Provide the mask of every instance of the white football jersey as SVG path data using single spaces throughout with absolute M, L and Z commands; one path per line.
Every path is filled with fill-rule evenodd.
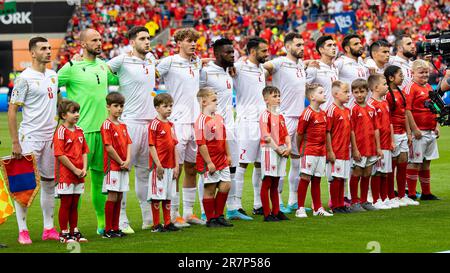
M 326 97 L 326 103 L 322 104 L 321 107 L 322 110 L 326 110 L 334 101 L 332 94 L 332 83 L 340 78 L 338 76 L 338 71 L 334 64 L 330 66 L 326 64 L 319 60 L 320 69 L 310 66 L 306 69 L 307 77 L 307 83 L 317 83 L 321 85 L 325 89 Z
M 169 119 L 174 123 L 189 124 L 194 123 L 200 112 L 200 108 L 197 98 L 197 94 L 199 90 L 200 78 L 201 60 L 195 56 L 190 60 L 184 59 L 178 54 L 162 59 L 157 66 L 157 71 L 163 79 L 168 92 L 174 98 L 174 106 L 172 110 L 172 114 Z
M 217 65 L 212 61 L 206 66 L 201 69 L 200 78 L 200 87 L 210 87 L 215 91 L 217 95 L 218 104 L 217 111 L 218 109 L 218 114 L 224 118 L 226 128 L 234 128 L 234 121 L 232 100 L 233 96 L 233 78 L 229 75 L 228 70 L 226 71 L 221 67 Z
M 123 54 L 116 57 L 107 62 L 108 65 L 112 71 L 118 75 L 120 84 L 118 91 L 125 96 L 125 101 L 124 110 L 121 118 L 123 120 L 150 120 L 156 116 L 156 111 L 153 104 L 153 98 L 152 93 L 154 92 L 155 84 L 155 69 L 156 61 L 151 53 L 146 56 L 145 60 L 127 54 Z
M 366 58 L 365 61 L 366 67 L 369 68 L 374 68 L 376 73 L 379 74 L 383 75 L 385 70 L 389 64 L 390 63 L 385 64 L 385 66 L 381 68 L 377 66 L 376 62 L 371 58 Z
M 266 85 L 265 70 L 262 65 L 263 64 L 257 65 L 248 60 L 244 61 L 241 60 L 235 63 L 236 75 L 233 80 L 236 93 L 236 106 L 237 118 L 242 118 L 251 121 L 259 121 L 260 114 L 265 111 L 266 107 L 263 97 L 262 91 Z
M 338 71 L 338 76 L 339 80 L 346 83 L 351 87 L 351 83 L 356 79 L 361 78 L 367 80 L 369 76 L 369 72 L 363 61 L 360 56 L 357 61 L 344 55 L 338 58 L 334 63 Z
M 389 64 L 399 66 L 402 70 L 402 71 L 404 78 L 402 85 L 399 87 L 403 90 L 408 84 L 412 82 L 412 61 L 408 60 L 404 60 L 404 59 L 398 56 L 392 56 L 391 58 L 390 56 Z
M 302 60 L 299 59 L 297 63 L 285 57 L 279 57 L 269 62 L 273 65 L 272 84 L 280 90 L 281 94 L 281 102 L 280 107 L 282 115 L 286 117 L 299 117 L 304 110 L 305 102 L 306 71 Z
M 24 70 L 16 79 L 12 93 L 10 103 L 20 105 L 23 107 L 22 121 L 18 131 L 20 141 L 51 141 L 57 124 L 57 105 L 58 83 L 57 73 L 52 70 L 46 69 L 45 73 L 39 72 L 29 67 Z

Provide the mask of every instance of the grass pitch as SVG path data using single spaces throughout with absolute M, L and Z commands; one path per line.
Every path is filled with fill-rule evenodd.
M 81 245 L 80 251 L 84 253 L 109 253 L 116 252 L 135 253 L 139 252 L 158 253 L 202 252 L 206 253 L 227 252 L 267 252 L 271 253 L 290 252 L 306 252 L 323 253 L 340 252 L 351 253 L 355 252 L 366 253 L 373 251 L 372 245 L 379 245 L 380 252 L 434 252 L 450 250 L 450 241 L 448 234 L 450 223 L 450 189 L 448 183 L 450 172 L 450 128 L 442 128 L 439 143 L 440 159 L 432 162 L 432 191 L 443 200 L 423 202 L 417 207 L 407 207 L 385 211 L 366 212 L 357 214 L 339 215 L 327 218 L 318 218 L 311 215 L 306 219 L 295 218 L 293 214 L 288 215 L 292 220 L 273 223 L 264 223 L 261 216 L 255 217 L 254 221 L 233 221 L 234 228 L 211 229 L 201 226 L 194 226 L 175 233 L 153 233 L 141 230 L 141 214 L 134 190 L 134 174 L 130 175 L 131 181 L 131 188 L 128 198 L 127 213 L 136 234 L 120 239 L 103 239 L 96 234 L 96 221 L 90 198 L 89 176 L 86 182 L 86 192 L 82 197 L 82 206 L 79 212 L 79 228 L 90 242 Z M 33 245 L 22 246 L 17 242 L 18 232 L 15 215 L 9 217 L 8 221 L 0 227 L 0 242 L 8 245 L 7 249 L 0 249 L 0 253 L 22 253 L 26 252 L 39 253 L 67 253 L 73 251 L 57 241 L 41 241 L 42 223 L 42 216 L 39 206 L 39 197 L 38 195 L 28 213 L 28 225 Z M 11 143 L 8 132 L 6 113 L 0 113 L 0 157 L 11 153 Z M 246 211 L 251 212 L 253 201 L 253 190 L 251 180 L 251 168 L 248 168 L 245 179 L 243 204 Z M 322 199 L 325 206 L 328 201 L 327 184 L 322 180 Z M 288 183 L 285 183 L 283 199 L 286 203 L 288 195 Z M 58 227 L 57 214 L 60 200 L 56 200 L 55 223 Z M 199 206 L 197 201 L 195 209 L 199 216 Z M 306 206 L 311 204 L 309 193 Z

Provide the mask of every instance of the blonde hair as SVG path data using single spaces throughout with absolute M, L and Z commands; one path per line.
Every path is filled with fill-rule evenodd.
M 383 78 L 384 79 L 385 79 L 384 75 L 380 74 L 372 74 L 374 75 L 370 75 L 367 81 L 368 82 L 368 86 L 370 90 L 374 90 L 375 86 L 381 82 Z
M 419 59 L 415 60 L 412 64 L 412 70 L 415 71 L 416 71 L 421 68 L 429 69 L 430 67 L 429 63 L 427 61 Z
M 311 84 L 307 84 L 306 86 L 305 95 L 308 100 L 312 100 L 311 99 L 312 94 L 316 92 L 319 87 L 322 87 L 322 85 L 315 83 Z
M 346 88 L 348 88 L 349 85 L 347 83 L 337 80 L 332 83 L 332 90 L 333 92 Z
M 191 28 L 185 28 L 177 30 L 174 34 L 174 38 L 175 42 L 181 42 L 185 40 L 186 39 L 190 39 L 194 41 L 196 41 L 199 39 L 200 35 L 195 29 Z
M 212 88 L 208 87 L 203 87 L 205 88 L 200 88 L 200 89 L 197 94 L 197 98 L 199 101 L 213 95 L 216 95 L 215 91 Z

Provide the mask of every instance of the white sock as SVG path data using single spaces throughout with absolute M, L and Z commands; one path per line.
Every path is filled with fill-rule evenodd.
M 120 229 L 124 229 L 128 227 L 129 225 L 129 221 L 127 217 L 126 211 L 127 197 L 127 192 L 123 192 L 121 203 L 121 207 L 119 221 L 119 225 Z
M 135 189 L 141 210 L 143 225 L 152 225 L 152 215 L 151 206 L 148 202 L 149 172 L 150 171 L 146 168 L 135 167 Z
M 238 209 L 235 207 L 235 200 L 236 186 L 235 175 L 233 172 L 231 175 L 230 173 L 231 182 L 230 189 L 228 194 L 227 203 L 227 210 L 232 211 L 230 210 L 234 210 Z
M 178 216 L 179 218 L 179 211 L 180 195 L 178 190 L 175 195 L 175 196 L 172 197 L 171 202 L 171 218 L 173 222 Z
M 27 208 L 23 207 L 16 201 L 14 201 L 15 211 L 16 211 L 16 215 L 19 231 L 28 230 L 27 225 L 27 219 L 26 221 L 27 215 Z
M 195 201 L 196 190 L 195 186 L 194 188 L 183 188 L 183 218 L 187 218 L 191 216 L 193 213 L 193 209 Z
M 280 177 L 278 187 L 279 202 L 280 206 L 283 205 L 282 194 L 284 182 L 284 177 Z
M 235 205 L 237 208 L 238 209 L 242 208 L 242 199 L 244 180 L 244 176 L 246 169 L 247 168 L 237 167 L 235 177 L 236 188 L 235 195 Z
M 296 203 L 297 203 L 298 195 L 297 195 L 299 179 L 300 171 L 300 159 L 296 158 L 295 159 L 291 158 L 289 176 L 289 198 L 288 205 L 292 205 Z
M 54 180 L 50 180 L 52 181 L 41 181 L 41 188 L 40 203 L 43 213 L 43 217 L 44 229 L 52 229 L 54 226 L 54 204 L 55 188 L 55 184 Z
M 260 198 L 261 186 L 261 168 L 258 168 L 254 167 L 253 170 L 252 176 L 252 180 L 254 191 L 254 202 L 253 207 L 256 209 L 262 207 L 261 196 Z
M 203 201 L 204 187 L 204 179 L 203 175 L 199 175 L 198 181 L 197 186 L 198 184 L 198 195 L 202 215 L 204 213 L 204 209 L 202 199 Z

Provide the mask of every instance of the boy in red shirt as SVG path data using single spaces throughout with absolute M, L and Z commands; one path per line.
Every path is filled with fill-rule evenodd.
M 437 139 L 440 134 L 439 128 L 436 119 L 436 115 L 432 113 L 429 109 L 424 106 L 424 102 L 429 99 L 429 92 L 433 88 L 428 84 L 429 72 L 429 64 L 423 60 L 415 60 L 412 65 L 413 77 L 413 81 L 404 89 L 407 95 L 406 114 L 410 124 L 411 130 L 413 133 L 409 156 L 409 163 L 407 169 L 407 173 L 408 195 L 410 199 L 416 200 L 416 189 L 417 179 L 419 176 L 422 190 L 420 200 L 438 200 L 440 199 L 431 193 L 430 184 L 430 166 L 431 160 L 439 158 L 437 143 Z
M 280 105 L 280 92 L 276 87 L 270 86 L 266 86 L 262 92 L 267 108 L 260 116 L 261 150 L 262 182 L 261 190 L 260 194 L 264 213 L 264 221 L 269 222 L 284 220 L 289 220 L 280 209 L 278 192 L 279 178 L 286 176 L 286 162 L 291 150 L 290 137 L 288 133 L 285 121 L 283 116 L 277 112 Z M 272 205 L 272 210 L 270 209 L 269 198 L 269 190 L 270 192 L 270 198 Z
M 204 176 L 204 187 L 203 204 L 207 220 L 206 227 L 229 227 L 234 226 L 225 219 L 223 213 L 231 183 L 230 172 L 231 157 L 226 139 L 226 132 L 223 119 L 220 115 L 216 114 L 217 108 L 217 97 L 214 91 L 210 88 L 201 88 L 197 94 L 201 109 L 201 113 L 194 124 L 195 136 L 198 147 L 196 162 L 196 168 L 199 173 Z
M 368 100 L 367 104 L 376 110 L 376 117 L 375 115 L 376 126 L 379 130 L 380 146 L 383 156 L 379 158 L 372 171 L 372 184 L 380 185 L 380 192 L 373 191 L 372 194 L 375 209 L 385 207 L 388 209 L 393 208 L 399 208 L 399 204 L 395 200 L 394 190 L 392 186 L 390 199 L 388 196 L 388 186 L 387 175 L 392 172 L 392 151 L 395 147 L 393 133 L 393 127 L 390 118 L 389 104 L 384 98 L 388 91 L 387 82 L 383 74 L 373 74 L 368 79 L 369 88 L 372 92 L 372 97 Z
M 108 117 L 104 122 L 100 130 L 104 147 L 104 171 L 105 175 L 103 185 L 102 192 L 108 195 L 105 207 L 105 231 L 102 237 L 107 238 L 122 237 L 126 235 L 119 229 L 120 208 L 123 192 L 129 191 L 129 176 L 131 149 L 131 141 L 125 124 L 118 120 L 123 111 L 123 107 L 126 99 L 119 92 L 111 92 L 106 97 L 107 108 L 109 113 Z
M 326 170 L 329 183 L 330 183 L 330 195 L 332 202 L 332 209 L 333 213 L 347 213 L 351 212 L 350 209 L 345 206 L 344 201 L 345 179 L 349 179 L 350 171 L 350 141 L 351 127 L 350 110 L 344 106 L 350 99 L 349 85 L 340 81 L 335 81 L 332 85 L 332 94 L 334 98 L 334 102 L 327 110 L 327 157 L 328 161 Z
M 362 79 L 357 79 L 352 82 L 351 89 L 355 99 L 354 103 L 350 106 L 351 114 L 351 127 L 352 125 L 351 138 L 352 156 L 353 160 L 352 173 L 350 180 L 350 186 L 351 200 L 352 204 L 351 208 L 354 212 L 369 210 L 377 210 L 371 203 L 367 201 L 369 183 L 373 165 L 377 162 L 378 156 L 382 156 L 382 152 L 380 148 L 379 135 L 379 131 L 376 126 L 375 118 L 376 112 L 374 108 L 366 104 L 366 98 L 368 94 L 368 85 L 366 80 Z M 379 185 L 372 183 L 372 190 L 376 195 L 379 194 Z M 361 179 L 361 199 L 358 198 L 358 184 Z
M 299 119 L 297 131 L 297 142 L 301 156 L 300 165 L 300 180 L 298 190 L 298 209 L 295 216 L 301 218 L 306 218 L 307 216 L 304 205 L 307 191 L 310 181 L 311 183 L 311 188 L 314 216 L 334 216 L 322 207 L 320 192 L 320 183 L 321 177 L 325 176 L 326 152 L 326 134 L 327 124 L 326 113 L 320 109 L 320 105 L 326 102 L 326 97 L 324 89 L 321 85 L 317 84 L 306 85 L 305 95 L 311 103 L 303 112 Z
M 58 118 L 64 122 L 56 129 L 53 140 L 55 160 L 55 180 L 57 183 L 56 193 L 60 196 L 61 202 L 59 213 L 59 222 L 61 230 L 60 237 L 60 242 L 67 243 L 76 241 L 81 242 L 87 242 L 78 229 L 78 204 L 80 196 L 84 191 L 84 177 L 86 176 L 87 164 L 87 154 L 89 151 L 82 129 L 75 125 L 80 117 L 79 113 L 80 107 L 78 103 L 64 99 L 58 106 Z M 68 231 L 68 223 L 71 227 Z
M 176 231 L 180 230 L 171 222 L 170 214 L 171 204 L 171 198 L 175 196 L 176 184 L 176 179 L 179 175 L 178 154 L 175 148 L 177 141 L 173 125 L 168 119 L 172 112 L 173 103 L 173 99 L 168 93 L 161 93 L 154 97 L 154 107 L 158 113 L 157 117 L 150 122 L 149 129 L 149 149 L 150 155 L 149 162 L 150 173 L 149 177 L 148 198 L 151 202 L 153 221 L 152 232 Z M 160 203 L 162 203 L 163 216 L 164 220 L 164 227 L 160 223 Z

